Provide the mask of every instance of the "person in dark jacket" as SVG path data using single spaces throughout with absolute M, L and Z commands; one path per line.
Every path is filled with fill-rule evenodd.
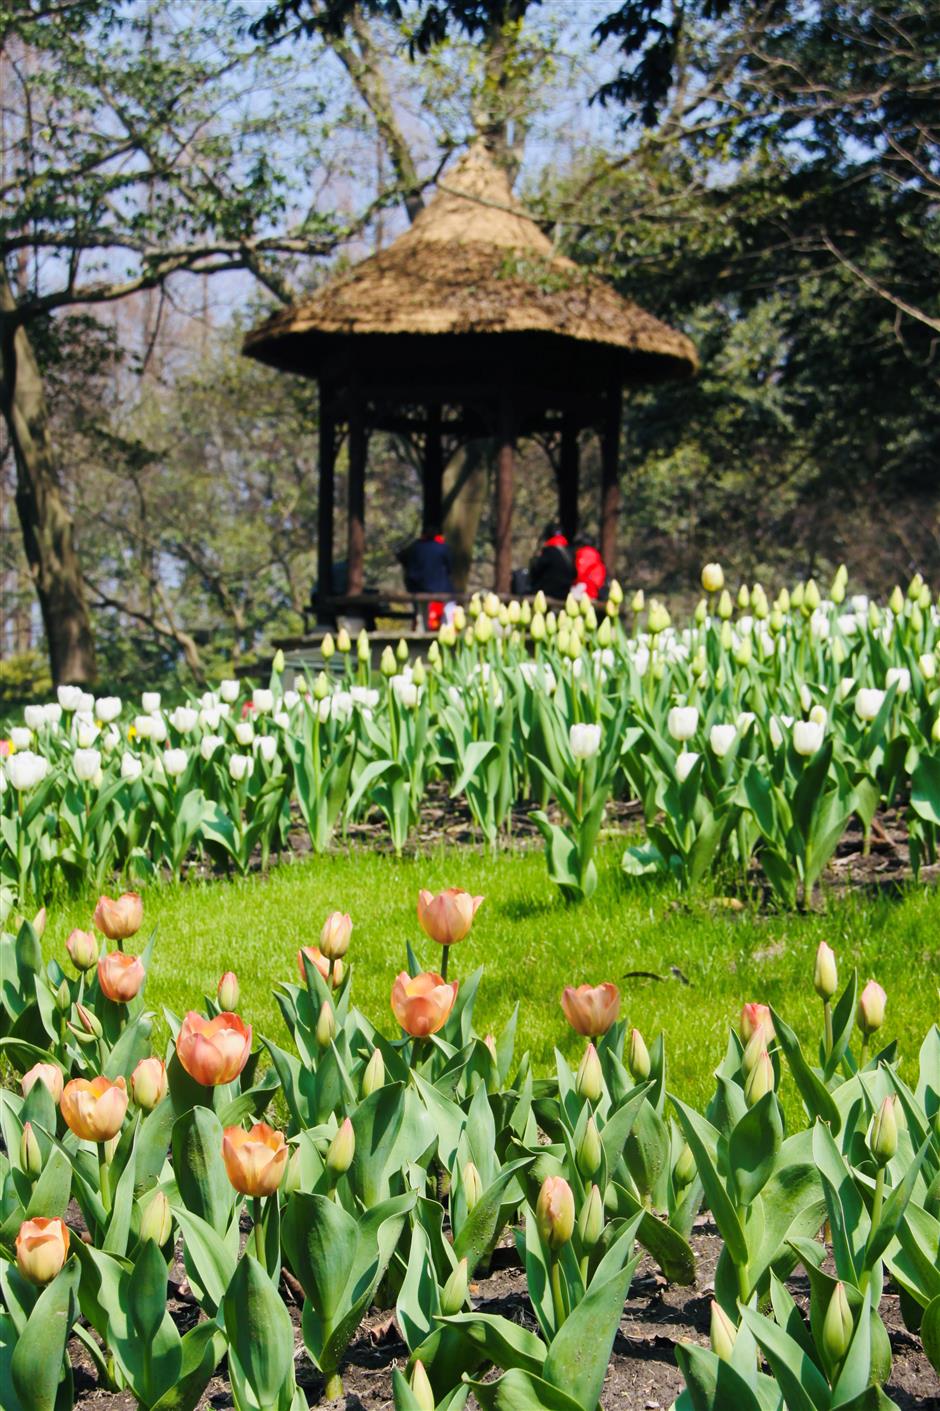
M 450 553 L 445 539 L 437 525 L 425 526 L 422 535 L 399 553 L 398 557 L 403 569 L 406 590 L 416 593 L 441 593 L 441 600 L 433 600 L 426 605 L 426 626 L 432 631 L 437 630 L 443 616 L 445 601 L 454 593 Z
M 575 568 L 574 557 L 568 540 L 557 523 L 549 523 L 543 532 L 543 541 L 539 551 L 530 564 L 530 586 L 533 593 L 541 591 L 549 598 L 564 599 L 575 581 Z

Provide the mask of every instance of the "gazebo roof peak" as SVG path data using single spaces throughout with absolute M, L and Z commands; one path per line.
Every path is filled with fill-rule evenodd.
M 393 247 L 426 243 L 465 245 L 481 244 L 528 252 L 544 258 L 558 259 L 551 242 L 513 194 L 507 172 L 493 159 L 482 140 L 477 140 L 455 165 L 438 180 L 435 193 L 408 230 L 395 241 Z

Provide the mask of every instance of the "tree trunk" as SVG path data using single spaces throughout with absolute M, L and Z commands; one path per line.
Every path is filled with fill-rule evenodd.
M 64 497 L 55 462 L 42 376 L 25 327 L 12 327 L 9 317 L 15 310 L 14 296 L 4 270 L 0 267 L 0 403 L 13 449 L 17 473 L 16 503 L 29 570 L 40 603 L 54 684 L 91 682 L 96 675 L 93 633 L 73 533 L 73 522 Z
M 444 471 L 443 527 L 451 553 L 452 573 L 455 591 L 466 592 L 479 524 L 487 501 L 489 463 L 492 452 L 492 442 L 484 440 L 474 440 L 459 450 Z

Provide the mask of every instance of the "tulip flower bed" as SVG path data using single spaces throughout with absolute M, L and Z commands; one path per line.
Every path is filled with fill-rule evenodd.
M 426 660 L 409 664 L 405 643 L 373 674 L 368 639 L 325 641 L 326 670 L 285 690 L 277 658 L 268 685 L 254 688 L 232 680 L 167 712 L 158 692 L 146 692 L 139 705 L 62 686 L 56 702 L 26 707 L 23 722 L 6 726 L 0 765 L 0 884 L 24 905 L 45 900 L 62 887 L 103 889 L 116 872 L 135 885 L 192 871 L 247 873 L 292 849 L 300 832 L 318 855 L 367 819 L 377 824 L 398 856 L 416 834 L 429 798 L 443 792 L 466 810 L 478 838 L 494 847 L 509 835 L 520 805 L 543 840 L 549 877 L 568 901 L 592 896 L 598 884 L 597 847 L 612 802 L 634 800 L 645 824 L 644 838 L 624 838 L 619 863 L 630 877 L 668 877 L 688 890 L 715 875 L 729 891 L 760 890 L 783 908 L 806 904 L 853 819 L 865 854 L 887 808 L 901 818 L 913 874 L 935 861 L 940 815 L 940 689 L 936 668 L 940 613 L 919 577 L 884 604 L 846 595 L 846 573 L 840 569 L 824 600 L 813 580 L 770 601 L 761 586 L 740 588 L 735 606 L 717 565 L 705 566 L 705 597 L 689 623 L 676 627 L 664 606 L 636 595 L 628 608 L 616 583 L 606 606 L 572 598 L 558 615 L 534 604 L 477 598 L 431 641 Z
M 102 899 L 69 936 L 43 936 L 45 915 L 0 938 L 2 1052 L 17 1077 L 0 1095 L 0 1403 L 5 1411 L 68 1411 L 76 1402 L 75 1366 L 99 1405 L 190 1411 L 206 1402 L 240 1411 L 302 1411 L 355 1385 L 365 1408 L 392 1405 L 399 1411 L 594 1411 L 639 1394 L 684 1411 L 886 1411 L 931 1405 L 940 1368 L 940 1030 L 934 1023 L 920 1039 L 884 1042 L 894 997 L 821 941 L 804 976 L 816 1020 L 802 1041 L 781 1009 L 747 997 L 713 1052 L 707 1101 L 690 1102 L 673 1081 L 665 1037 L 628 1026 L 619 985 L 601 975 L 562 987 L 553 1010 L 556 1035 L 573 1034 L 573 1062 L 556 1052 L 549 1072 L 537 1072 L 527 1048 L 525 1006 L 490 1030 L 487 973 L 467 963 L 490 901 L 456 888 L 419 892 L 403 969 L 386 973 L 387 1020 L 353 1003 L 358 942 L 352 917 L 331 911 L 274 989 L 286 1035 L 256 1032 L 235 972 L 226 971 L 198 1007 L 164 1014 L 169 1038 L 156 1044 L 148 981 L 159 945 L 136 894 Z M 677 1341 L 674 1369 L 652 1383 L 614 1349 L 631 1293 L 652 1288 L 708 1335 Z M 372 1380 L 361 1369 L 364 1323 L 393 1352 Z M 675 1292 L 698 1286 L 703 1326 Z

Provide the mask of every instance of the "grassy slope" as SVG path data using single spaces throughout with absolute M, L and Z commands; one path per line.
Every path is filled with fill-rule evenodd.
M 575 1058 L 582 1044 L 568 1029 L 557 1003 L 563 984 L 612 979 L 621 984 L 624 1016 L 650 1040 L 664 1030 L 672 1089 L 679 1095 L 702 1104 L 712 1091 L 711 1073 L 724 1051 L 728 1029 L 744 1000 L 771 1001 L 814 1047 L 822 1010 L 811 986 L 814 951 L 821 937 L 835 947 L 843 976 L 856 964 L 862 980 L 874 975 L 889 993 L 885 1041 L 897 1035 L 910 1077 L 921 1037 L 937 1016 L 940 895 L 920 889 L 898 899 L 831 901 L 825 914 L 801 916 L 729 912 L 701 893 L 688 903 L 671 890 L 622 879 L 613 847 L 600 856 L 601 884 L 594 899 L 577 907 L 565 907 L 548 881 L 540 851 L 492 857 L 454 848 L 403 861 L 366 851 L 283 866 L 264 879 L 167 886 L 146 894 L 146 917 L 159 930 L 147 1000 L 178 1011 L 198 1006 L 224 969 L 235 969 L 242 985 L 242 1011 L 257 1031 L 283 1040 L 283 1024 L 270 989 L 279 979 L 296 978 L 295 953 L 300 944 L 314 942 L 329 909 L 349 910 L 353 918 L 354 997 L 361 1008 L 388 1033 L 394 1027 L 387 1000 L 392 979 L 404 963 L 404 944 L 409 938 L 428 969 L 439 966 L 440 950 L 420 934 L 414 915 L 417 890 L 455 884 L 486 896 L 470 937 L 452 953 L 452 974 L 458 977 L 482 963 L 487 967 L 475 1010 L 479 1029 L 500 1028 L 519 999 L 522 1013 L 516 1050 L 529 1046 L 539 1066 L 549 1065 L 554 1044 Z M 53 908 L 46 934 L 46 950 L 61 957 L 70 927 L 90 923 L 88 902 Z M 627 970 L 666 972 L 678 965 L 692 985 L 621 978 Z M 784 1079 L 783 1097 L 792 1099 L 792 1083 Z

